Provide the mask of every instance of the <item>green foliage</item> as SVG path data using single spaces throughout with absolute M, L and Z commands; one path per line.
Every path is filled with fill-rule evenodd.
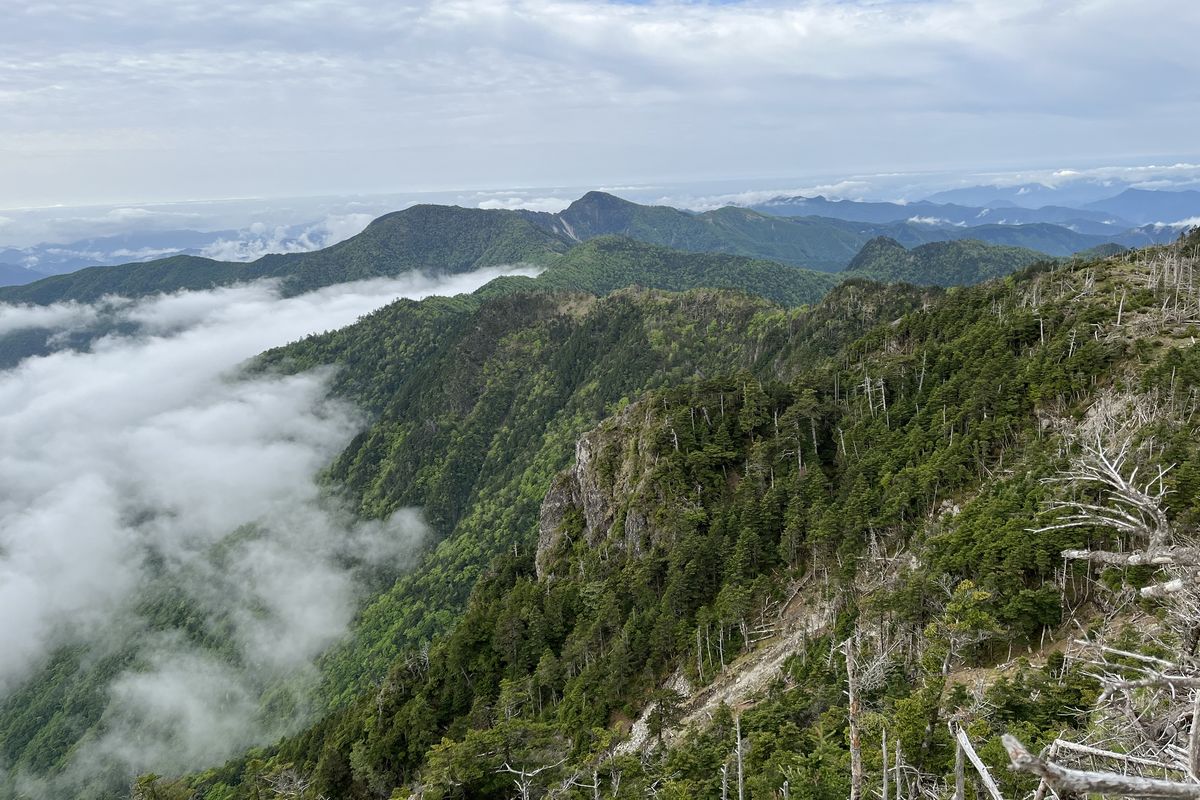
M 513 212 L 424 205 L 380 217 L 358 235 L 323 250 L 308 253 L 267 255 L 251 263 L 222 262 L 193 256 L 179 256 L 141 263 L 90 268 L 64 275 L 50 277 L 25 286 L 0 289 L 0 302 L 45 304 L 65 300 L 91 302 L 111 293 L 131 297 L 188 289 L 202 289 L 265 278 L 280 278 L 286 293 L 296 294 L 341 282 L 395 275 L 415 269 L 439 273 L 460 273 L 487 266 L 522 262 L 545 263 L 569 248 L 567 241 L 545 232 Z
M 750 796 L 769 797 L 787 780 L 794 797 L 845 797 L 849 782 L 843 662 L 830 651 L 857 624 L 877 624 L 922 647 L 892 661 L 863 699 L 868 735 L 898 741 L 908 762 L 940 776 L 954 768 L 946 718 L 973 708 L 957 669 L 989 669 L 1060 621 L 1059 552 L 1097 534 L 1076 529 L 1032 532 L 1051 490 L 1043 480 L 1063 465 L 1062 440 L 1042 420 L 1081 418 L 1100 390 L 1134 384 L 1181 403 L 1200 362 L 1196 347 L 1149 351 L 1091 331 L 1112 321 L 1124 264 L 1041 265 L 1007 279 L 945 292 L 848 280 L 811 307 L 786 308 L 756 296 L 707 289 L 678 294 L 621 288 L 604 297 L 561 288 L 607 291 L 639 276 L 683 284 L 750 277 L 761 294 L 797 290 L 799 269 L 757 273 L 744 260 L 726 256 L 691 257 L 618 239 L 600 238 L 572 250 L 537 280 L 505 281 L 470 297 L 395 303 L 348 327 L 263 354 L 253 369 L 295 371 L 336 364 L 335 389 L 370 413 L 370 423 L 328 470 L 327 478 L 364 517 L 382 517 L 410 504 L 423 507 L 434 532 L 417 569 L 398 575 L 362 609 L 350 638 L 321 660 L 323 716 L 258 755 L 188 778 L 189 786 L 211 800 L 253 797 L 261 778 L 291 769 L 312 779 L 312 795 L 369 799 L 416 789 L 438 797 L 510 797 L 515 773 L 538 771 L 534 794 L 570 779 L 621 782 L 621 796 L 717 797 L 735 746 L 732 710 L 721 708 L 703 730 L 674 731 L 689 701 L 662 687 L 675 675 L 704 686 L 753 647 L 755 625 L 785 603 L 811 611 L 833 603 L 832 623 L 804 643 L 780 678 L 740 711 Z M 990 741 L 1002 730 L 1015 729 L 1034 747 L 1079 724 L 1096 687 L 1051 654 L 1043 667 L 1024 663 L 991 676 L 985 712 L 969 722 L 984 757 L 998 769 L 1003 756 Z M 1158 431 L 1160 446 L 1181 465 L 1172 478 L 1185 492 L 1200 482 L 1195 430 Z M 614 758 L 611 744 L 652 701 L 648 754 Z M 1031 285 L 1066 286 L 1084 268 L 1100 288 L 1083 303 L 1067 288 L 1028 303 Z M 1171 501 L 1180 519 L 1196 512 L 1193 494 Z M 1151 308 L 1159 299 L 1150 291 L 1127 308 Z M 869 775 L 882 774 L 877 750 L 865 760 Z M 47 709 L 59 696 L 49 691 L 29 705 Z M 174 625 L 187 629 L 187 609 L 175 609 Z
M 884 282 L 903 282 L 921 285 L 953 286 L 974 284 L 1006 275 L 1048 258 L 1045 254 L 1024 248 L 992 244 L 970 239 L 927 243 L 909 250 L 894 239 L 879 237 L 867 242 L 846 268 L 848 272 Z

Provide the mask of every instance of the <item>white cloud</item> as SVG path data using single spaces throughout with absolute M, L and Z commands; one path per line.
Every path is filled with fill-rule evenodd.
M 301 227 L 280 225 L 268 230 L 266 225 L 259 222 L 242 232 L 240 239 L 219 239 L 201 250 L 201 255 L 218 260 L 248 262 L 272 253 L 288 253 L 307 252 L 324 248 L 349 238 L 361 232 L 373 218 L 370 214 L 356 213 L 328 217 L 320 223 Z
M 478 207 L 482 209 L 505 209 L 509 210 L 522 209 L 555 213 L 561 211 L 571 204 L 572 200 L 556 197 L 536 197 L 506 196 L 479 201 Z
M 0 59 L 0 144 L 7 202 L 83 202 L 89 186 L 112 197 L 286 195 L 335 190 L 384 191 L 407 187 L 657 183 L 672 179 L 952 168 L 1191 152 L 1197 112 L 1193 96 L 1200 65 L 1188 57 L 1200 7 L 1177 0 L 1150 0 L 1134 5 L 1106 0 L 1064 0 L 1050 8 L 1034 0 L 744 2 L 584 2 L 580 0 L 454 0 L 309 2 L 223 0 L 161 4 L 146 0 L 104 0 L 91 4 L 49 2 L 5 18 L 11 46 Z M 1096 48 L 1096 41 L 1121 41 L 1120 48 Z M 1095 97 L 1122 97 L 1121 104 L 1096 103 Z
M 163 765 L 175 769 L 218 760 L 297 721 L 292 717 L 264 721 L 258 708 L 259 693 L 276 679 L 309 673 L 312 659 L 346 630 L 358 592 L 353 562 L 400 565 L 424 530 L 418 513 L 406 510 L 385 521 L 358 523 L 324 495 L 314 476 L 350 439 L 362 423 L 354 409 L 327 396 L 328 372 L 236 379 L 239 363 L 268 347 L 349 323 L 391 299 L 471 290 L 502 273 L 534 274 L 531 270 L 497 268 L 438 280 L 418 274 L 336 286 L 284 299 L 270 282 L 160 296 L 131 302 L 107 301 L 92 307 L 69 304 L 38 309 L 0 307 L 0 319 L 48 327 L 117 321 L 134 330 L 102 337 L 89 352 L 57 352 L 0 372 L 0 625 L 0 695 L 18 685 L 59 645 L 116 639 L 138 649 L 150 666 L 124 674 L 114 687 L 104 735 L 76 755 L 85 774 L 102 762 L 126 774 Z M 185 600 L 230 623 L 229 643 L 243 666 L 233 667 L 213 655 L 136 630 L 135 599 L 164 573 Z M 68 796 L 72 792 L 56 784 L 44 796 Z
M 1200 226 L 1200 216 L 1183 219 L 1173 222 L 1158 222 L 1152 223 L 1155 228 L 1165 228 L 1182 229 Z
M 914 216 L 906 220 L 910 223 L 934 226 L 946 226 L 950 225 L 958 227 L 964 227 L 966 223 L 960 222 L 952 222 L 948 219 L 929 216 Z
M 82 304 L 74 302 L 61 303 L 47 306 L 0 304 L 0 336 L 19 330 L 38 329 L 56 329 L 63 332 L 86 329 L 95 326 L 102 316 L 112 311 L 114 306 L 123 305 L 122 301 L 115 299 L 95 304 Z

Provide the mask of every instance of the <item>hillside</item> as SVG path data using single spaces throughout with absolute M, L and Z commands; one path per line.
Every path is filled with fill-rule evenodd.
M 915 284 L 944 286 L 969 285 L 1005 275 L 1046 259 L 1044 254 L 1022 248 L 986 244 L 975 240 L 963 240 L 925 244 L 908 250 L 894 240 L 883 236 L 869 241 L 846 268 L 845 272 L 884 282 L 906 282 Z
M 1174 463 L 1165 513 L 1181 528 L 1195 526 L 1200 452 L 1189 407 L 1200 351 L 1191 341 L 1200 317 L 1194 286 L 1162 282 L 1170 253 L 1020 272 L 1013 280 L 925 294 L 850 283 L 810 310 L 784 310 L 711 292 L 673 296 L 623 291 L 603 302 L 514 298 L 463 328 L 472 332 L 434 373 L 419 370 L 410 347 L 390 355 L 371 330 L 405 331 L 418 305 L 393 307 L 351 328 L 270 354 L 268 361 L 291 369 L 331 361 L 354 365 L 345 388 L 387 405 L 374 427 L 332 469 L 369 515 L 403 502 L 430 503 L 433 519 L 456 528 L 431 554 L 429 566 L 400 581 L 364 614 L 348 648 L 330 656 L 326 692 L 335 710 L 305 733 L 187 781 L 205 797 L 254 797 L 255 787 L 288 777 L 330 797 L 385 796 L 393 787 L 419 787 L 426 797 L 505 797 L 513 785 L 502 763 L 524 771 L 537 786 L 601 782 L 604 793 L 641 794 L 648 786 L 696 797 L 719 796 L 720 768 L 733 751 L 733 715 L 747 738 L 746 775 L 750 796 L 770 796 L 785 780 L 817 797 L 845 797 L 854 774 L 876 782 L 882 768 L 877 753 L 880 735 L 899 747 L 904 768 L 928 786 L 952 781 L 954 750 L 944 720 L 954 718 L 967 728 L 1006 793 L 1032 789 L 1028 779 L 1000 768 L 1005 757 L 995 736 L 1014 731 L 1033 748 L 1065 732 L 1083 734 L 1097 687 L 1081 664 L 1039 647 L 1058 636 L 1077 635 L 1072 620 L 1138 648 L 1137 633 L 1105 622 L 1121 598 L 1089 590 L 1081 564 L 1063 588 L 1059 551 L 1113 542 L 1110 533 L 1044 524 L 1057 484 L 1046 481 L 1087 455 L 1080 447 L 1095 430 L 1118 446 L 1124 441 L 1139 463 Z M 871 678 L 860 684 L 861 710 L 848 712 L 866 743 L 860 774 L 849 770 L 844 650 Z M 713 716 L 677 727 L 715 680 Z M 644 726 L 638 749 L 615 748 L 633 718 Z M 465 611 L 427 605 L 448 595 L 466 599 Z M 478 383 L 464 364 L 490 363 L 491 379 Z M 767 670 L 763 681 L 734 680 L 752 665 Z M 756 658 L 780 641 L 791 643 L 777 660 Z M 1032 661 L 1012 660 L 1012 645 L 1038 652 Z M 1128 426 L 1137 415 L 1151 413 L 1154 428 Z M 545 437 L 546 409 L 564 409 Z M 438 408 L 442 420 L 434 429 L 419 424 Z M 534 461 L 509 462 L 512 453 L 535 452 Z M 1158 443 L 1154 452 L 1137 448 L 1151 434 Z M 958 675 L 989 674 L 979 686 Z M 1185 288 L 1187 300 L 1163 304 Z
M 46 304 L 64 300 L 93 301 L 109 293 L 130 297 L 186 289 L 202 289 L 265 278 L 280 278 L 286 293 L 295 294 L 342 282 L 395 275 L 412 270 L 454 274 L 489 266 L 517 263 L 543 263 L 568 249 L 569 244 L 531 224 L 514 212 L 468 209 L 450 206 L 416 206 L 375 219 L 362 233 L 328 248 L 308 253 L 269 255 L 249 263 L 224 262 L 187 255 L 117 266 L 93 267 L 64 275 L 50 277 L 26 286 L 0 289 L 0 302 Z
M 577 290 L 605 293 L 628 285 L 679 291 L 700 287 L 743 290 L 789 307 L 816 302 L 839 281 L 839 277 L 828 273 L 784 266 L 776 262 L 720 253 L 690 253 L 613 236 L 603 236 L 574 247 L 551 265 L 535 282 L 548 288 Z
M 93 267 L 16 286 L 0 287 L 0 302 L 45 304 L 70 300 L 90 302 L 111 293 L 131 297 L 188 289 L 203 289 L 265 278 L 280 279 L 287 294 L 296 294 L 340 282 L 395 275 L 411 270 L 454 274 L 489 266 L 514 263 L 549 264 L 577 243 L 604 236 L 618 236 L 693 253 L 722 253 L 828 272 L 840 272 L 873 237 L 888 236 L 907 246 L 968 238 L 1063 256 L 1112 242 L 1137 247 L 1173 234 L 1169 231 L 1137 230 L 1111 236 L 1089 235 L 1053 224 L 932 225 L 908 221 L 876 223 L 817 217 L 779 217 L 733 206 L 695 214 L 664 206 L 644 206 L 601 192 L 589 192 L 560 213 L 469 209 L 452 206 L 418 205 L 378 218 L 361 233 L 338 244 L 315 252 L 269 255 L 249 263 L 225 262 L 185 255 L 115 266 Z

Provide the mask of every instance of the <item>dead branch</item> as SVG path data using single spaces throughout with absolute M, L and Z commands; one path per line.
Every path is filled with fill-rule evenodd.
M 1067 794 L 1111 794 L 1137 798 L 1200 798 L 1200 784 L 1155 779 L 1112 773 L 1084 771 L 1067 768 L 1032 755 L 1015 737 L 1005 734 L 1002 739 L 1011 761 L 1013 770 L 1025 772 L 1041 777 L 1060 796 Z

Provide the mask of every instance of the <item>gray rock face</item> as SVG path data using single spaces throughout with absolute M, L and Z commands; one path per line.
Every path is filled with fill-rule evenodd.
M 648 486 L 648 469 L 653 459 L 645 433 L 648 425 L 652 425 L 652 415 L 639 404 L 632 404 L 577 440 L 575 463 L 557 476 L 542 502 L 539 517 L 539 538 L 535 562 L 538 578 L 545 579 L 551 575 L 553 561 L 567 538 L 582 535 L 589 546 L 594 548 L 616 546 L 632 554 L 640 553 L 653 530 L 646 515 L 633 500 Z M 582 518 L 582 534 L 575 530 Z

